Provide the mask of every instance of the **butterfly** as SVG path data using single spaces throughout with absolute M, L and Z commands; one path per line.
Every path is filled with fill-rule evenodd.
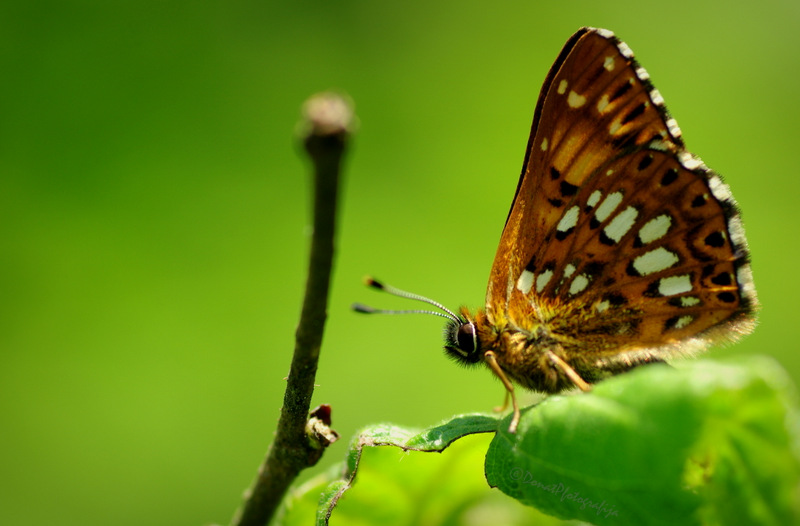
M 550 394 L 576 387 L 588 392 L 592 383 L 639 366 L 697 352 L 715 343 L 734 340 L 753 330 L 758 303 L 749 263 L 749 253 L 737 205 L 727 185 L 697 157 L 685 149 L 677 122 L 668 114 L 662 97 L 627 45 L 606 29 L 583 27 L 568 40 L 546 77 L 537 103 L 520 178 L 491 269 L 484 308 L 474 312 L 462 307 L 457 315 L 437 302 L 370 280 L 369 285 L 398 295 L 431 303 L 443 312 L 422 311 L 446 317 L 445 352 L 464 365 L 485 364 L 503 383 L 514 408 L 509 430 L 513 434 L 521 417 L 513 385 Z M 354 305 L 361 312 L 390 312 Z

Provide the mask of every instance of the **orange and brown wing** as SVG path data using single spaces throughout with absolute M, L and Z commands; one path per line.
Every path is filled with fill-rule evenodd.
M 577 344 L 618 348 L 631 341 L 640 346 L 654 346 L 686 339 L 729 320 L 745 320 L 756 304 L 747 261 L 747 249 L 733 197 L 719 177 L 684 150 L 677 124 L 669 116 L 646 71 L 634 59 L 629 47 L 605 30 L 582 28 L 568 41 L 548 75 L 537 104 L 523 171 L 491 272 L 486 308 L 491 320 L 507 320 L 522 328 L 545 322 Z

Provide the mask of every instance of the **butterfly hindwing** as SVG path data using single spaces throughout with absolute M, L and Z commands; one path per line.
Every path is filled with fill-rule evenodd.
M 551 70 L 539 97 L 522 175 L 492 268 L 487 297 L 487 315 L 498 324 L 510 323 L 523 329 L 548 322 L 548 329 L 603 359 L 630 349 L 673 351 L 683 341 L 687 350 L 704 345 L 724 325 L 747 332 L 756 302 L 747 261 L 747 249 L 735 204 L 725 183 L 683 148 L 679 127 L 664 108 L 663 100 L 627 46 L 606 30 L 583 28 L 570 39 Z
M 754 306 L 748 294 L 739 290 L 739 283 L 749 281 L 746 252 L 737 239 L 738 219 L 732 202 L 714 198 L 709 182 L 718 181 L 718 177 L 702 166 L 691 170 L 679 164 L 673 155 L 656 150 L 643 149 L 611 163 L 584 186 L 570 206 L 578 217 L 573 231 L 565 234 L 557 228 L 551 242 L 543 246 L 538 256 L 546 267 L 558 261 L 559 265 L 547 285 L 535 291 L 543 312 L 551 316 L 553 331 L 572 336 L 589 351 L 618 353 L 626 348 L 648 348 L 694 336 L 727 320 L 745 319 Z M 592 341 L 592 335 L 602 338 L 602 342 Z

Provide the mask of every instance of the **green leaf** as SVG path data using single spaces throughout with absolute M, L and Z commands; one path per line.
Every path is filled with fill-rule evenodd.
M 510 416 L 501 421 L 490 415 L 463 415 L 422 432 L 385 424 L 365 428 L 352 442 L 345 463 L 301 487 L 287 503 L 281 525 L 308 524 L 316 512 L 317 524 L 350 525 L 564 524 L 560 519 L 575 519 L 595 524 L 636 525 L 686 524 L 721 525 L 747 524 L 770 525 L 799 524 L 800 442 L 795 391 L 783 370 L 771 359 L 753 357 L 727 362 L 688 361 L 677 368 L 653 365 L 601 382 L 591 393 L 549 397 L 540 404 L 524 409 L 517 435 L 507 434 Z M 524 507 L 488 487 L 487 482 L 530 507 Z M 487 435 L 460 438 L 477 432 Z M 434 455 L 416 452 L 445 452 Z
M 393 446 L 401 451 L 441 452 L 457 439 L 470 434 L 492 432 L 496 430 L 498 423 L 498 417 L 480 414 L 459 415 L 441 424 L 423 431 L 417 431 L 389 424 L 378 424 L 364 429 L 353 439 L 346 462 L 345 484 L 337 480 L 327 488 L 320 501 L 320 512 L 317 517 L 317 524 L 327 524 L 333 510 L 342 496 L 354 483 L 365 448 L 370 449 L 379 446 Z M 398 496 L 403 494 L 396 485 L 396 481 L 387 478 L 382 484 L 372 485 L 376 490 L 384 490 L 388 487 L 394 488 L 387 494 L 378 494 L 374 499 L 382 505 L 360 510 L 363 515 L 371 511 L 378 512 L 380 516 L 373 519 L 385 522 L 389 517 L 397 517 L 398 510 L 392 510 L 392 503 L 398 502 Z M 369 469 L 373 469 L 381 464 L 376 459 Z M 408 503 L 404 501 L 400 509 L 407 507 Z
M 420 432 L 388 424 L 371 426 L 360 432 L 352 442 L 346 461 L 303 485 L 286 498 L 280 515 L 273 523 L 277 526 L 306 526 L 316 514 L 316 524 L 327 524 L 328 517 L 332 526 L 373 525 L 442 525 L 501 524 L 508 526 L 535 524 L 542 526 L 562 525 L 562 521 L 547 516 L 532 508 L 523 506 L 487 485 L 483 471 L 483 461 L 490 441 L 500 421 L 496 415 L 458 415 L 442 424 Z
M 316 524 L 327 524 L 330 517 L 334 525 L 353 524 L 417 524 L 423 514 L 427 524 L 437 524 L 437 519 L 453 525 L 452 517 L 464 513 L 487 513 L 487 508 L 501 510 L 505 506 L 496 504 L 497 498 L 510 499 L 489 490 L 482 472 L 482 462 L 491 436 L 462 440 L 449 449 L 455 440 L 470 434 L 495 432 L 499 421 L 496 415 L 469 414 L 457 416 L 446 422 L 423 431 L 419 431 L 388 424 L 373 425 L 361 431 L 352 441 L 345 462 L 316 477 L 291 493 L 284 501 L 280 514 L 274 523 L 283 526 L 307 525 L 316 512 Z M 524 524 L 528 521 L 515 520 L 515 514 L 529 519 L 531 511 L 517 505 L 517 512 L 491 511 L 490 516 L 500 514 L 508 517 L 508 524 Z M 431 455 L 425 453 L 445 451 L 445 455 Z M 356 475 L 361 484 L 351 489 L 356 480 Z
M 488 483 L 524 503 L 559 518 L 577 519 L 597 524 L 636 525 L 701 524 L 793 524 L 798 522 L 797 491 L 800 473 L 795 395 L 785 373 L 771 360 L 753 357 L 729 365 L 698 360 L 678 369 L 660 365 L 647 366 L 598 384 L 590 394 L 550 397 L 539 404 L 524 410 L 516 436 L 508 433 L 506 424 L 500 426 L 487 454 L 485 467 Z
M 330 517 L 330 526 L 378 525 L 385 526 L 418 526 L 496 524 L 507 526 L 535 524 L 541 526 L 561 524 L 533 509 L 522 505 L 488 486 L 483 473 L 483 462 L 492 434 L 466 436 L 453 443 L 443 452 L 404 450 L 397 447 L 364 447 L 355 483 L 339 501 Z

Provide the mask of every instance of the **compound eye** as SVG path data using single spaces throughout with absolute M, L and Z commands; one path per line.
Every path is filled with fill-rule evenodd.
M 458 329 L 456 335 L 456 339 L 458 346 L 466 355 L 470 355 L 477 350 L 477 339 L 475 330 L 475 326 L 471 323 L 464 323 Z

